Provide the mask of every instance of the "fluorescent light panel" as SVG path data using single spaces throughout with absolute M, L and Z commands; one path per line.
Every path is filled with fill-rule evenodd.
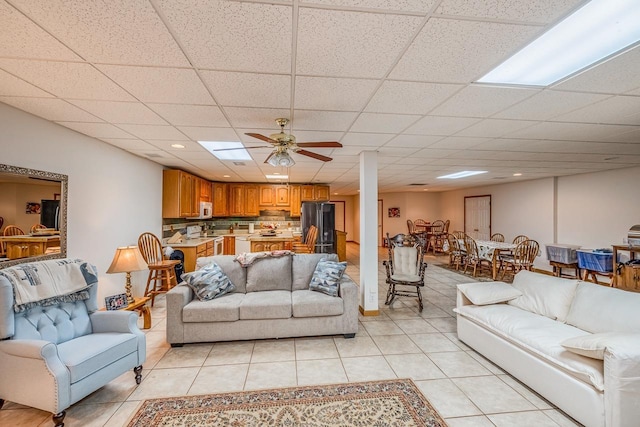
M 455 173 L 437 177 L 437 179 L 457 179 L 476 175 L 480 174 L 487 173 L 487 171 L 463 171 Z
M 288 175 L 283 175 L 277 174 L 279 175 L 273 174 L 268 174 L 264 176 L 268 179 L 288 179 Z
M 197 141 L 200 145 L 220 160 L 253 160 L 243 145 L 239 142 L 213 141 Z M 216 150 L 226 149 L 222 151 L 216 151 Z
M 640 0 L 592 0 L 487 74 L 477 82 L 522 85 L 547 86 L 568 76 L 636 43 L 640 40 Z

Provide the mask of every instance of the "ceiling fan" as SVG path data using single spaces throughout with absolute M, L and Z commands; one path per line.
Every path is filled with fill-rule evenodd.
M 295 161 L 290 156 L 289 151 L 326 162 L 331 161 L 333 158 L 306 150 L 300 147 L 333 148 L 339 148 L 343 145 L 336 141 L 314 142 L 296 142 L 295 136 L 285 133 L 284 128 L 290 120 L 286 118 L 278 118 L 274 121 L 281 127 L 280 133 L 273 134 L 268 137 L 261 134 L 253 133 L 245 133 L 247 135 L 272 144 L 274 151 L 266 158 L 265 162 L 273 166 L 282 166 L 289 167 L 294 165 Z M 254 148 L 262 148 L 266 146 L 259 147 L 246 147 L 247 149 Z

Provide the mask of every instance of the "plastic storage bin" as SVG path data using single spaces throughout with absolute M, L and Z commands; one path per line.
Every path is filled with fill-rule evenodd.
M 566 264 L 572 264 L 577 262 L 577 254 L 576 250 L 580 248 L 580 245 L 558 244 L 546 244 L 547 259 L 550 261 Z
M 610 252 L 601 252 L 593 250 L 577 250 L 578 264 L 579 268 L 604 273 L 611 273 L 613 270 L 613 254 Z

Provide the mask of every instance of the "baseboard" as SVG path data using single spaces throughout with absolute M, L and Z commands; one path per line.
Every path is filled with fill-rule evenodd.
M 365 309 L 361 306 L 359 306 L 359 310 L 362 315 L 365 316 L 378 316 L 379 314 L 379 310 L 363 310 Z

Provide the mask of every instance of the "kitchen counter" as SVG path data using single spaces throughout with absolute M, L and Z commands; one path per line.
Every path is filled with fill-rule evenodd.
M 211 242 L 216 238 L 214 237 L 201 237 L 203 238 L 187 239 L 183 238 L 183 241 L 180 243 L 163 243 L 163 247 L 169 246 L 173 248 L 183 248 L 194 247 Z

